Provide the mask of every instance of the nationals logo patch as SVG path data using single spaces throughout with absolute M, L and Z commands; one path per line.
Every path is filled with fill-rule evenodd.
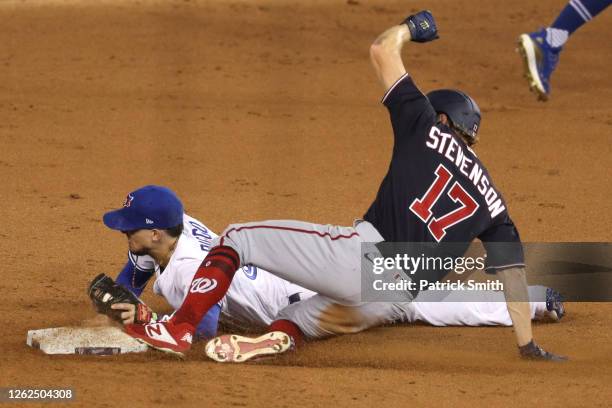
M 217 281 L 214 279 L 202 278 L 198 278 L 193 280 L 191 284 L 190 293 L 205 293 L 216 288 L 217 286 Z

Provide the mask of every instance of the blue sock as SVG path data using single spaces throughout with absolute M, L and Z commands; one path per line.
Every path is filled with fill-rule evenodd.
M 569 35 L 570 35 L 585 23 L 589 21 L 606 8 L 612 3 L 612 0 L 571 0 L 562 11 L 550 27 L 567 31 Z

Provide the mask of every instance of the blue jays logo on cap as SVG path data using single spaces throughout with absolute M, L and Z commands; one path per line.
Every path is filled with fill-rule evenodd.
M 130 207 L 132 200 L 133 202 L 134 196 L 132 194 L 128 194 L 124 202 L 123 207 Z
M 180 200 L 173 191 L 165 187 L 152 185 L 147 185 L 128 194 L 122 208 L 104 214 L 103 219 L 104 224 L 111 229 L 123 231 L 131 231 L 141 229 L 166 229 L 175 227 L 183 222 L 183 206 Z

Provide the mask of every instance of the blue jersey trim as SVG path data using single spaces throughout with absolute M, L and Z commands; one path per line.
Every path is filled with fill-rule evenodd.
M 148 281 L 153 275 L 153 273 L 139 269 L 129 260 L 128 260 L 124 267 L 117 277 L 115 282 L 127 288 L 138 297 L 140 297 L 145 288 Z

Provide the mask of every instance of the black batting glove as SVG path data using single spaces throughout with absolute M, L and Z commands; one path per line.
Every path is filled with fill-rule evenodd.
M 552 353 L 548 352 L 543 349 L 532 340 L 529 343 L 523 346 L 519 346 L 519 352 L 522 358 L 527 359 L 534 360 L 557 361 L 565 361 L 569 359 L 563 356 L 559 356 Z
M 411 41 L 420 42 L 425 42 L 432 41 L 438 38 L 437 26 L 432 14 L 429 10 L 424 10 L 409 16 L 402 22 L 408 26 L 411 36 Z

